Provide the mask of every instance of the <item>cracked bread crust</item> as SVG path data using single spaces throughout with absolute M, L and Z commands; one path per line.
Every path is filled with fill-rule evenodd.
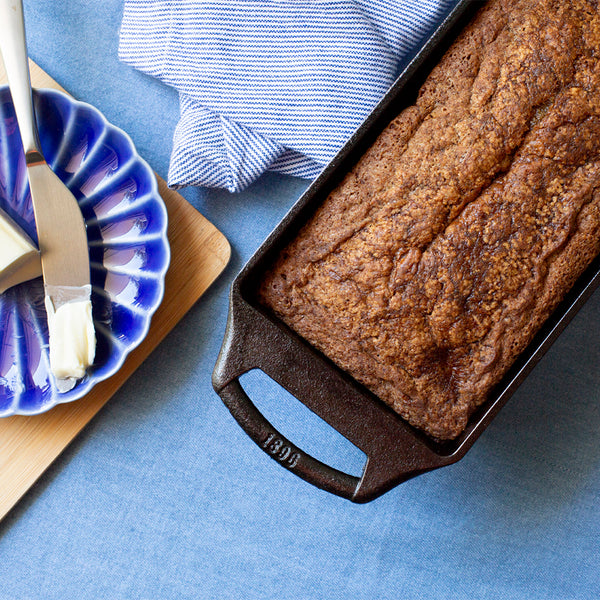
M 600 10 L 597 2 L 582 0 L 492 0 L 483 7 L 426 80 L 415 104 L 398 115 L 282 254 L 261 284 L 260 302 L 412 424 L 439 440 L 453 439 L 463 431 L 468 420 L 600 250 Z

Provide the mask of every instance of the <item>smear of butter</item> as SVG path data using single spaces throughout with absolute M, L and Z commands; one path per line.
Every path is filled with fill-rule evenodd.
M 13 286 L 41 275 L 41 265 L 38 251 L 26 235 L 4 211 L 0 210 L 0 293 Z
M 48 316 L 49 332 L 49 348 L 50 364 L 52 372 L 57 379 L 81 379 L 85 374 L 86 370 L 94 361 L 96 342 L 94 326 L 92 316 L 92 306 L 90 300 L 82 300 L 66 302 L 56 310 L 50 297 L 46 296 L 45 303 Z

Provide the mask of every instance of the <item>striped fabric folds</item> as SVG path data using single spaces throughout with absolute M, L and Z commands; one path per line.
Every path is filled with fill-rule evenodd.
M 168 180 L 172 187 L 179 188 L 191 185 L 225 188 L 233 192 L 243 190 L 266 171 L 275 171 L 305 178 L 314 178 L 361 123 L 397 77 L 400 64 L 447 13 L 456 0 L 218 0 L 125 0 L 118 58 L 177 89 L 180 99 L 180 119 L 175 131 Z

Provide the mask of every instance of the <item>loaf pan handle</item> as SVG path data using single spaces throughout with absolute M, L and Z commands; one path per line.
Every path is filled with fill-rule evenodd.
M 237 380 L 234 380 L 220 390 L 219 394 L 233 416 L 248 435 L 258 446 L 281 465 L 310 483 L 322 489 L 348 499 L 353 499 L 360 482 L 359 478 L 335 469 L 316 459 L 299 448 L 278 432 L 256 407 Z
M 224 342 L 213 375 L 213 386 L 240 425 L 259 447 L 286 468 L 312 484 L 355 502 L 367 502 L 382 494 L 399 483 L 426 471 L 452 463 L 459 459 L 459 454 L 438 454 L 394 413 L 378 401 L 368 398 L 317 353 L 245 301 L 233 285 L 230 308 Z M 361 477 L 355 477 L 328 466 L 300 449 L 280 434 L 258 410 L 241 386 L 239 379 L 243 374 L 254 369 L 260 369 L 366 454 L 367 461 Z

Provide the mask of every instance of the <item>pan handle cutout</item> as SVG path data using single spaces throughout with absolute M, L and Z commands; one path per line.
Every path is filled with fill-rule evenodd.
M 261 449 L 282 466 L 308 482 L 322 489 L 353 501 L 360 483 L 360 478 L 345 473 L 318 460 L 291 442 L 272 425 L 255 406 L 237 379 L 233 380 L 220 391 L 221 398 L 239 424 L 249 436 Z

